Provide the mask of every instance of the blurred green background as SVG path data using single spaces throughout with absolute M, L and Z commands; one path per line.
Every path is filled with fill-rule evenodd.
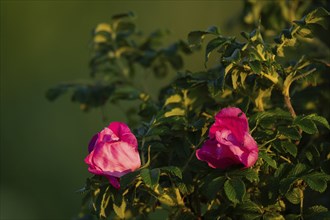
M 112 15 L 124 12 L 132 11 L 137 15 L 136 24 L 145 34 L 157 29 L 170 29 L 171 35 L 165 40 L 169 42 L 179 39 L 185 39 L 189 32 L 195 30 L 203 30 L 212 25 L 218 26 L 227 34 L 237 34 L 239 30 L 225 30 L 224 26 L 229 18 L 238 17 L 243 5 L 241 1 L 93 1 L 1 1 L 1 138 L 1 183 L 0 220 L 55 219 L 71 219 L 78 213 L 82 196 L 75 191 L 83 186 L 86 178 L 90 175 L 83 160 L 87 154 L 87 145 L 91 136 L 103 127 L 100 110 L 93 110 L 87 114 L 79 110 L 79 106 L 71 103 L 68 95 L 53 103 L 47 101 L 45 97 L 46 90 L 60 82 L 89 77 L 88 63 L 90 56 L 91 31 L 98 23 L 109 22 Z M 186 58 L 186 69 L 194 70 L 203 69 L 203 52 Z M 106 111 L 109 121 L 116 120 L 126 121 L 120 107 L 109 106 Z

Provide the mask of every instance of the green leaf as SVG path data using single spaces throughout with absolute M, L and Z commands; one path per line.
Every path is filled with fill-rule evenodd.
M 304 174 L 307 170 L 307 166 L 305 164 L 299 163 L 297 164 L 292 168 L 288 174 L 288 176 L 301 176 L 301 174 Z
M 326 190 L 327 186 L 327 181 L 329 181 L 329 175 L 324 174 L 326 173 L 315 172 L 314 173 L 307 175 L 302 178 L 312 190 L 317 191 L 321 193 L 322 193 Z
M 148 134 L 148 136 L 161 135 L 167 134 L 171 132 L 170 128 L 166 126 L 160 126 L 162 125 L 153 127 L 152 128 Z M 153 149 L 154 151 L 154 148 Z
M 210 181 L 206 182 L 203 186 L 202 191 L 203 194 L 207 196 L 208 199 L 214 199 L 219 191 L 223 186 L 225 181 L 225 177 L 222 176 L 220 177 L 215 178 Z
M 298 156 L 297 155 L 297 146 L 289 141 L 285 141 L 281 142 L 281 145 L 284 150 L 289 153 L 294 157 Z
M 298 188 L 293 188 L 292 190 L 288 191 L 285 195 L 286 198 L 293 204 L 299 204 L 301 201 L 301 192 L 299 191 L 302 191 Z
M 117 32 L 117 38 L 122 35 L 125 36 L 132 34 L 135 30 L 135 24 L 131 22 L 123 21 L 119 21 L 117 22 L 116 23 L 116 27 L 115 31 Z
M 226 38 L 218 37 L 216 38 L 215 38 L 208 42 L 207 47 L 206 45 L 205 58 L 205 66 L 207 62 L 212 51 L 217 48 L 223 45 L 227 42 L 227 39 Z
M 219 27 L 214 26 L 211 26 L 209 27 L 208 28 L 206 31 L 206 32 L 211 34 L 218 35 L 220 34 L 220 32 L 218 28 Z
M 301 136 L 299 132 L 296 128 L 292 127 L 279 126 L 278 129 L 279 134 L 280 134 L 292 140 L 300 140 Z
M 245 173 L 243 174 L 245 178 L 251 182 L 258 182 L 259 180 L 258 172 L 255 170 L 251 168 L 249 169 L 245 169 Z
M 239 178 L 243 177 L 245 178 L 251 182 L 258 181 L 259 179 L 259 177 L 257 171 L 251 168 L 247 168 L 249 169 L 239 170 L 234 170 L 226 174 L 231 178 Z
M 229 63 L 233 62 L 234 63 L 240 59 L 241 59 L 241 56 L 240 49 L 235 49 L 233 53 L 232 52 L 231 56 L 227 57 L 223 57 L 223 61 L 227 62 L 231 62 Z
M 126 174 L 120 178 L 120 184 L 121 188 L 125 188 L 127 187 L 135 181 L 137 177 L 140 173 L 140 170 L 139 170 L 129 173 Z
M 304 219 L 308 220 L 321 219 L 330 219 L 330 214 L 329 209 L 321 205 L 315 205 L 311 207 L 310 207 L 305 211 L 304 212 Z
M 146 168 L 142 170 L 141 169 L 140 174 L 141 176 L 143 181 L 147 186 L 151 186 L 152 184 L 151 176 L 150 174 L 150 170 Z
M 48 89 L 46 93 L 46 97 L 49 101 L 53 101 L 57 99 L 58 97 L 62 95 L 69 89 L 71 85 L 63 84 L 64 85 L 59 85 L 53 88 Z
M 256 116 L 256 121 L 263 122 L 261 121 L 266 120 L 270 118 L 277 119 L 292 121 L 292 117 L 288 111 L 285 111 L 281 109 L 277 108 L 277 109 L 261 112 L 257 113 Z
M 237 208 L 238 210 L 239 211 L 243 213 L 241 214 L 252 213 L 257 213 L 262 214 L 263 210 L 255 203 L 251 201 L 246 201 L 242 203 L 239 203 Z
M 161 171 L 166 173 L 177 177 L 181 179 L 182 179 L 182 173 L 181 169 L 175 166 L 169 166 L 167 167 L 161 167 L 160 170 Z
M 267 212 L 264 214 L 262 219 L 265 220 L 285 220 L 285 218 L 280 213 L 274 212 Z
M 174 178 L 174 182 L 176 186 L 177 186 L 179 190 L 183 195 L 187 195 L 189 192 L 189 190 L 185 184 L 181 181 L 179 182 L 180 181 L 175 181 L 175 180 Z
M 303 131 L 309 134 L 314 134 L 318 132 L 317 128 L 315 124 L 311 119 L 307 119 L 306 117 L 297 116 L 294 120 L 294 122 L 293 123 L 299 127 Z
M 219 35 L 219 31 L 217 27 L 213 26 L 211 26 L 205 31 L 193 31 L 188 34 L 188 43 L 193 46 L 197 46 L 201 44 L 203 37 L 208 34 L 217 35 L 215 36 Z
M 277 168 L 277 164 L 276 161 L 269 156 L 268 156 L 266 152 L 260 151 L 259 153 L 259 157 L 263 159 L 268 165 L 276 169 Z
M 208 81 L 208 85 L 207 83 L 208 89 L 212 97 L 215 97 L 219 95 L 224 89 L 224 75 L 222 74 L 220 74 L 219 78 L 216 78 L 218 79 Z
M 124 100 L 124 99 L 128 100 L 132 100 L 139 99 L 140 97 L 141 91 L 140 91 L 133 87 L 129 86 L 121 86 L 116 88 L 114 93 L 112 95 L 111 100 Z
M 226 195 L 229 200 L 236 204 L 242 201 L 245 194 L 246 190 L 244 182 L 240 179 L 239 178 L 235 178 L 233 179 L 228 179 L 224 184 L 224 190 Z
M 130 11 L 126 13 L 122 13 L 114 15 L 111 17 L 113 21 L 114 20 L 118 20 L 127 18 L 131 18 L 135 17 L 134 13 L 131 11 Z
M 301 220 L 301 215 L 299 214 L 289 214 L 285 216 L 285 220 Z
M 321 163 L 321 170 L 325 173 L 329 175 L 330 175 L 330 160 L 329 159 L 324 161 Z
M 290 190 L 292 186 L 298 179 L 297 177 L 287 177 L 289 178 L 285 178 L 281 179 L 280 184 L 279 182 L 280 186 L 279 189 L 280 193 L 284 195 Z
M 158 184 L 160 176 L 160 170 L 159 168 L 155 168 L 150 171 L 151 181 L 151 185 L 153 186 L 157 184 Z
M 322 125 L 330 130 L 330 126 L 326 118 L 325 118 L 321 116 L 319 116 L 315 114 L 311 114 L 311 115 L 306 116 L 306 118 L 313 120 L 313 121 Z
M 254 73 L 259 74 L 261 73 L 262 67 L 260 61 L 254 60 L 256 61 L 253 61 L 249 62 L 249 65 L 251 69 Z
M 313 153 L 312 155 L 311 151 L 306 151 L 305 154 L 306 158 L 310 161 L 314 160 L 313 159 Z
M 188 42 L 190 45 L 197 46 L 201 44 L 202 40 L 203 39 L 205 34 L 207 34 L 207 32 L 203 31 L 193 31 L 188 34 Z
M 158 184 L 160 176 L 160 170 L 161 169 L 157 168 L 150 170 L 146 168 L 141 170 L 141 176 L 144 183 L 148 186 L 152 188 L 156 186 Z
M 328 29 L 328 23 L 326 19 L 329 15 L 329 13 L 326 9 L 322 8 L 318 8 L 306 15 L 305 20 L 306 24 L 317 24 L 321 25 L 324 29 Z

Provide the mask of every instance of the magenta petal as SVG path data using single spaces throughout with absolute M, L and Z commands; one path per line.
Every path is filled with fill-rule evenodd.
M 210 138 L 214 138 L 215 136 L 215 132 L 220 130 L 220 131 L 224 129 L 229 130 L 232 132 L 235 137 L 237 141 L 242 143 L 244 139 L 244 134 L 249 131 L 248 122 L 245 114 L 238 108 L 232 107 L 222 109 L 215 117 L 215 122 L 211 127 L 209 133 Z
M 97 144 L 101 142 L 110 142 L 108 143 L 119 141 L 120 139 L 112 130 L 107 127 L 105 127 L 99 134 L 97 142 Z
M 215 138 L 219 144 L 224 145 L 228 145 L 226 146 L 233 145 L 241 145 L 236 139 L 232 132 L 229 130 L 223 129 L 225 130 L 220 131 L 216 131 L 215 134 Z M 241 143 L 242 146 L 244 144 L 242 143 Z
M 108 128 L 112 130 L 119 138 L 122 141 L 127 143 L 136 148 L 137 148 L 138 144 L 136 137 L 134 135 L 126 124 L 121 122 L 113 122 L 109 124 Z
M 244 147 L 245 147 L 247 152 L 241 160 L 245 167 L 250 167 L 254 165 L 258 158 L 258 148 L 257 144 L 253 138 L 249 133 L 247 133 L 245 134 L 244 143 Z
M 94 148 L 97 140 L 99 136 L 98 132 L 97 134 L 94 135 L 91 139 L 88 146 L 88 152 L 90 153 Z
M 92 159 L 93 159 L 94 151 L 93 151 L 84 159 L 86 160 L 84 160 L 87 165 L 89 166 L 88 169 L 89 172 L 97 175 L 102 175 L 103 173 L 103 171 L 98 167 L 94 165 Z
M 206 161 L 210 167 L 215 168 L 219 168 L 224 169 L 230 166 L 235 164 L 239 164 L 239 162 L 236 158 L 234 154 L 231 152 L 227 146 L 221 146 L 214 140 L 207 140 L 202 147 L 196 151 L 196 156 L 199 160 L 204 161 Z
M 118 178 L 110 176 L 106 176 L 106 177 L 109 181 L 112 186 L 117 189 L 121 188 L 120 187 L 120 183 L 118 179 Z
M 120 177 L 127 173 L 131 172 L 139 168 L 141 165 L 140 157 L 138 151 L 130 145 L 128 143 L 119 141 L 120 142 L 106 143 L 101 145 L 97 145 L 95 149 L 94 148 L 93 164 L 101 169 L 105 175 L 113 176 L 116 177 Z

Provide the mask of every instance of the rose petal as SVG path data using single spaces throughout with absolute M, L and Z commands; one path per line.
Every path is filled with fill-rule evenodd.
M 88 152 L 90 153 L 94 148 L 96 143 L 99 136 L 98 132 L 97 134 L 94 135 L 91 139 L 88 146 Z
M 126 124 L 121 122 L 113 122 L 109 124 L 108 128 L 112 130 L 119 138 L 120 140 L 129 144 L 135 148 L 137 148 L 138 144 L 136 137 L 134 135 Z
M 223 130 L 223 129 L 230 130 L 233 134 L 238 142 L 243 143 L 245 133 L 249 131 L 248 122 L 245 114 L 238 108 L 232 107 L 222 109 L 215 117 L 215 122 L 211 127 L 209 133 L 209 137 L 214 139 L 216 131 Z
M 94 165 L 93 161 L 94 151 L 90 151 L 92 152 L 84 159 L 86 160 L 84 160 L 87 165 L 88 163 L 89 168 L 88 166 L 88 171 L 94 174 L 98 175 L 102 175 L 103 173 L 103 171 L 98 167 Z
M 222 145 L 227 145 L 227 146 L 231 145 L 235 145 L 240 146 L 238 145 L 243 145 L 243 142 L 241 143 L 238 142 L 232 132 L 229 130 L 223 129 L 225 130 L 217 131 L 215 133 L 215 138 L 219 144 L 220 143 Z
M 241 159 L 242 163 L 246 166 L 244 167 L 250 167 L 254 165 L 258 158 L 258 147 L 256 142 L 253 138 L 249 133 L 246 133 L 245 135 L 244 142 L 244 146 L 246 150 L 246 152 Z
M 241 144 L 236 141 L 232 135 L 231 131 L 225 130 L 220 131 L 222 132 L 218 131 L 216 133 L 216 139 L 220 144 L 221 146 L 226 145 L 231 152 L 236 156 L 237 160 L 241 162 L 245 167 L 249 167 L 253 165 L 256 161 L 258 157 L 258 148 L 257 144 L 250 134 L 246 132 L 244 136 L 244 142 Z
M 109 181 L 112 186 L 117 189 L 121 188 L 120 187 L 120 183 L 118 179 L 118 178 L 110 176 L 106 176 L 106 177 Z
M 119 141 L 120 139 L 112 130 L 107 127 L 105 127 L 99 134 L 98 139 L 96 144 L 100 143 L 101 142 L 110 142 L 108 143 Z
M 214 140 L 207 140 L 202 147 L 196 151 L 196 156 L 199 160 L 206 161 L 210 167 L 215 168 L 219 168 L 224 169 L 232 165 L 238 164 L 240 163 L 236 158 L 235 156 L 226 145 L 222 146 L 219 144 Z
M 97 145 L 94 150 L 94 154 L 92 158 L 93 164 L 103 170 L 103 173 L 107 175 L 116 177 L 120 177 L 129 172 L 131 172 L 139 168 L 141 165 L 140 157 L 138 151 L 132 147 L 132 146 L 125 142 L 119 141 L 120 142 L 106 143 Z

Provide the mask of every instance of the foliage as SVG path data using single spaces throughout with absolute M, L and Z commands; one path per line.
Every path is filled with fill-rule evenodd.
M 46 95 L 51 101 L 69 89 L 73 89 L 72 101 L 81 103 L 83 110 L 105 105 L 107 101 L 114 103 L 123 100 L 140 100 L 140 105 L 135 110 L 140 118 L 134 131 L 137 137 L 143 166 L 138 170 L 123 176 L 120 180 L 121 190 L 114 189 L 103 176 L 94 176 L 87 179 L 85 187 L 81 191 L 84 195 L 81 212 L 78 219 L 92 219 L 92 214 L 100 219 L 149 219 L 160 210 L 166 210 L 169 219 L 326 219 L 330 217 L 327 185 L 330 179 L 329 165 L 330 161 L 329 138 L 329 113 L 327 107 L 330 103 L 329 90 L 329 53 L 316 52 L 321 50 L 330 52 L 327 43 L 319 39 L 319 34 L 330 33 L 315 31 L 315 27 L 328 28 L 329 12 L 323 8 L 317 8 L 298 20 L 290 20 L 292 17 L 277 18 L 281 28 L 287 28 L 279 32 L 274 41 L 264 40 L 264 32 L 266 28 L 275 32 L 279 30 L 270 24 L 277 25 L 273 22 L 258 21 L 256 28 L 250 32 L 242 32 L 242 42 L 235 37 L 224 36 L 215 26 L 205 31 L 194 31 L 188 34 L 188 43 L 178 41 L 166 47 L 159 47 L 161 32 L 156 32 L 144 38 L 136 32 L 131 13 L 114 16 L 111 24 L 99 24 L 93 33 L 93 56 L 90 64 L 94 81 L 86 83 L 76 83 L 62 84 L 49 90 Z M 195 157 L 196 150 L 202 146 L 207 137 L 209 127 L 214 121 L 214 116 L 222 107 L 235 106 L 241 108 L 249 118 L 250 132 L 259 145 L 259 159 L 252 168 L 244 169 L 234 167 L 225 170 L 213 169 Z M 206 35 L 209 40 L 205 46 L 205 69 L 199 72 L 181 71 L 169 85 L 161 89 L 159 98 L 155 100 L 143 87 L 138 87 L 139 79 L 143 79 L 149 71 L 158 77 L 163 77 L 170 66 L 177 71 L 183 67 L 183 54 L 188 54 L 203 46 L 203 40 Z M 295 5 L 298 12 L 294 15 L 295 19 L 307 8 L 306 4 Z M 219 62 L 213 68 L 207 68 L 210 56 L 216 57 Z M 260 10 L 267 4 L 264 2 L 250 7 L 250 13 L 256 14 L 256 7 Z M 318 48 L 315 53 L 309 51 L 309 47 Z M 287 8 L 281 5 L 281 9 L 284 13 Z M 292 25 L 287 27 L 289 21 Z

